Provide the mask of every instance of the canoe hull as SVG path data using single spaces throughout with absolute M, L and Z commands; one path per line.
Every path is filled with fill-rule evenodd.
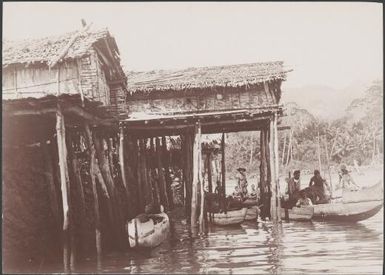
M 161 213 L 159 214 L 153 214 L 149 215 L 150 219 L 145 222 L 141 222 L 139 218 L 135 218 L 128 222 L 127 227 L 129 242 L 131 247 L 155 247 L 161 244 L 167 237 L 169 232 L 170 226 L 169 219 L 166 213 Z M 154 224 L 154 220 L 150 218 L 153 217 L 162 220 L 159 222 Z
M 281 208 L 281 219 L 287 220 L 302 221 L 310 221 L 312 218 L 314 214 L 314 207 L 312 206 L 307 206 L 303 207 L 294 207 L 290 209 Z
M 248 208 L 247 209 L 245 219 L 246 220 L 254 220 L 258 218 L 259 210 L 260 209 L 256 206 L 252 206 Z
M 342 202 L 345 203 L 359 202 L 372 201 L 382 201 L 383 199 L 383 182 L 381 181 L 376 184 L 370 187 L 363 189 L 355 191 L 343 191 L 342 196 Z
M 242 202 L 242 205 L 245 207 L 256 206 L 257 204 L 257 200 L 255 199 L 251 199 L 249 198 Z
M 360 221 L 365 220 L 375 215 L 380 211 L 383 206 L 383 201 L 368 201 L 364 202 L 344 203 L 337 203 L 314 205 L 314 214 L 313 219 L 318 220 L 325 220 L 347 222 L 356 222 Z
M 213 224 L 222 226 L 229 225 L 236 225 L 242 223 L 245 219 L 247 208 L 243 208 L 239 210 L 231 210 L 226 212 L 228 213 L 211 213 L 212 218 L 212 222 Z

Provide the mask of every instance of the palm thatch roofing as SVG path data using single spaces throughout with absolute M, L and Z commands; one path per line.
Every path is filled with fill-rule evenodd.
M 35 39 L 27 39 L 19 41 L 3 41 L 3 56 L 2 60 L 3 68 L 13 64 L 27 64 L 25 65 L 41 63 L 47 64 L 52 60 L 59 57 L 64 49 L 70 44 L 68 50 L 61 60 L 80 58 L 87 55 L 91 47 L 96 43 L 104 39 L 108 42 L 111 48 L 115 54 L 115 58 L 119 59 L 119 51 L 115 40 L 109 33 L 108 29 L 104 28 L 97 30 L 89 30 L 82 32 L 76 31 L 64 34 Z M 75 41 L 70 40 L 75 38 Z
M 202 89 L 214 87 L 236 87 L 252 85 L 264 82 L 278 80 L 286 81 L 286 74 L 292 70 L 285 68 L 282 61 L 269 62 L 219 66 L 189 68 L 182 70 L 166 70 L 142 72 L 136 72 L 130 71 L 126 73 L 128 79 L 127 86 L 130 94 L 141 93 L 148 93 L 160 91 L 168 91 L 173 90 L 175 91 L 191 89 Z

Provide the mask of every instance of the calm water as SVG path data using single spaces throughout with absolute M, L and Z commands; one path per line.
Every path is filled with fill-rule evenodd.
M 383 250 L 383 209 L 378 214 L 370 219 L 354 224 L 331 223 L 321 222 L 284 222 L 276 228 L 269 224 L 257 224 L 253 222 L 246 222 L 237 227 L 210 227 L 208 236 L 192 238 L 187 226 L 178 221 L 173 222 L 172 233 L 169 240 L 153 250 L 146 250 L 116 254 L 105 255 L 100 272 L 129 273 L 218 273 L 281 274 L 382 274 Z M 95 271 L 95 264 L 92 260 L 78 268 L 80 272 Z

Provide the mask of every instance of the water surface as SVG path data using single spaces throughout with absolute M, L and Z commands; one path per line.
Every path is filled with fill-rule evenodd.
M 173 222 L 171 238 L 156 249 L 122 253 L 112 253 L 104 256 L 100 272 L 137 273 L 218 273 L 280 274 L 382 274 L 383 250 L 383 209 L 377 215 L 365 221 L 353 224 L 322 222 L 285 222 L 275 227 L 271 224 L 256 224 L 256 222 L 244 222 L 241 226 L 231 227 L 211 227 L 207 236 L 192 238 L 187 226 L 179 220 Z M 95 271 L 95 263 L 91 261 L 79 267 L 79 272 Z

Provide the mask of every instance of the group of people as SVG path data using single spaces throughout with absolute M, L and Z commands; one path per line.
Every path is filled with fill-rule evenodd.
M 302 206 L 326 203 L 330 202 L 332 192 L 331 187 L 321 175 L 320 170 L 314 170 L 314 174 L 311 178 L 307 187 L 301 190 L 301 170 L 295 170 L 292 177 L 287 181 L 287 186 L 285 194 L 282 199 L 282 206 L 285 207 Z M 235 187 L 231 197 L 242 202 L 247 198 L 253 198 L 258 199 L 258 190 L 254 184 L 251 184 L 251 192 L 248 192 L 248 185 L 245 168 L 238 168 L 236 177 L 237 181 L 237 185 Z M 351 176 L 345 165 L 341 165 L 339 172 L 339 185 L 344 190 L 356 190 L 359 188 Z
M 330 185 L 322 177 L 319 170 L 314 170 L 314 174 L 311 178 L 308 187 L 301 189 L 301 180 L 300 170 L 295 170 L 292 177 L 288 181 L 286 192 L 286 198 L 284 198 L 283 203 L 288 207 L 297 206 L 301 206 L 326 203 L 330 201 L 331 197 L 330 195 L 332 191 Z M 339 177 L 340 187 L 344 190 L 357 190 L 359 187 L 354 181 L 350 174 L 345 165 L 341 165 L 339 172 Z

